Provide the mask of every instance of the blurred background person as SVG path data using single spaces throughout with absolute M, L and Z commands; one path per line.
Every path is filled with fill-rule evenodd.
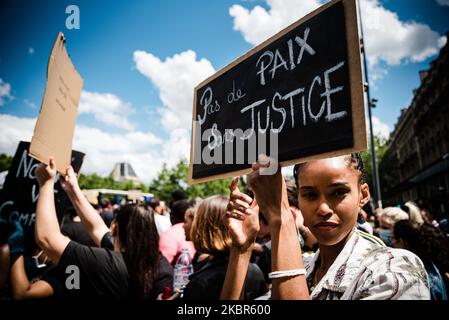
M 196 201 L 194 200 L 181 199 L 175 202 L 172 206 L 170 214 L 171 216 L 172 226 L 165 232 L 161 235 L 159 243 L 159 249 L 169 262 L 174 266 L 178 257 L 181 254 L 183 247 L 189 250 L 190 259 L 192 260 L 195 254 L 195 249 L 192 241 L 187 241 L 184 229 L 184 219 L 187 209 L 195 207 Z
M 379 227 L 375 229 L 374 233 L 388 246 L 391 246 L 393 237 L 393 228 L 396 222 L 403 220 L 408 220 L 409 218 L 408 214 L 399 207 L 387 207 L 383 209 L 378 213 Z
M 161 235 L 167 231 L 168 230 L 169 230 L 172 225 L 171 220 L 170 222 L 170 217 L 165 215 L 165 204 L 163 205 L 159 199 L 155 198 L 151 198 L 150 202 L 149 203 L 150 206 L 153 210 L 155 214 L 155 221 L 156 225 L 159 235 Z
M 393 230 L 394 236 L 392 246 L 396 248 L 400 248 L 408 250 L 414 253 L 422 260 L 429 279 L 430 291 L 432 300 L 447 300 L 447 292 L 445 283 L 442 274 L 449 271 L 448 267 L 449 261 L 449 248 L 448 239 L 444 236 L 440 230 L 429 224 L 423 224 L 413 223 L 408 220 L 402 220 L 395 223 Z
M 227 197 L 217 195 L 204 199 L 198 207 L 195 214 L 193 223 L 190 232 L 190 236 L 195 246 L 196 251 L 201 254 L 201 258 L 184 291 L 183 300 L 218 300 L 222 289 L 227 268 L 232 240 L 228 230 L 223 222 L 229 201 Z M 244 288 L 242 294 L 244 300 L 251 300 L 260 296 L 266 292 L 266 287 L 264 277 L 258 266 L 250 262 Z
M 62 234 L 68 237 L 72 240 L 84 245 L 92 247 L 96 247 L 97 246 L 90 236 L 84 225 L 81 223 L 81 219 L 78 215 L 76 211 L 73 207 L 68 208 L 66 212 L 66 216 L 63 222 L 61 229 Z

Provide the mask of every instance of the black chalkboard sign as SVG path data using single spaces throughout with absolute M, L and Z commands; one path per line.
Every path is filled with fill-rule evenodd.
M 328 3 L 295 23 L 255 48 L 202 83 L 195 88 L 189 182 L 194 183 L 246 173 L 259 154 L 264 153 L 276 158 L 283 165 L 366 149 L 365 118 L 364 114 L 356 4 L 354 0 L 339 0 Z
M 39 185 L 33 173 L 39 162 L 28 155 L 30 143 L 21 141 L 19 144 L 4 183 L 3 188 L 0 192 L 0 236 L 5 237 L 11 230 L 13 223 L 18 220 L 21 224 L 24 231 L 25 239 L 25 255 L 33 254 L 37 247 L 34 238 L 35 214 L 39 191 Z M 55 208 L 60 222 L 70 203 L 69 199 L 58 181 L 55 182 Z M 84 158 L 85 154 L 77 151 L 72 151 L 72 155 L 71 164 L 75 172 L 79 172 Z M 0 239 L 4 243 L 7 239 Z

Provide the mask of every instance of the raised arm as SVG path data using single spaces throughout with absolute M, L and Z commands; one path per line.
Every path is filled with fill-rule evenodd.
M 90 236 L 97 245 L 100 246 L 102 238 L 109 230 L 109 229 L 101 217 L 88 201 L 80 189 L 76 175 L 72 167 L 70 165 L 66 170 L 66 175 L 61 180 L 61 184 L 68 196 L 81 219 Z
M 40 185 L 39 197 L 36 210 L 35 237 L 37 243 L 39 247 L 44 250 L 45 254 L 53 261 L 57 262 L 71 239 L 61 234 L 59 224 L 57 218 L 54 200 L 54 181 L 56 174 L 56 165 L 54 159 L 50 157 L 49 165 L 40 164 L 35 171 L 36 178 Z
M 271 235 L 272 247 L 272 272 L 290 272 L 297 273 L 297 271 L 304 268 L 302 258 L 301 250 L 297 236 L 294 218 L 290 210 L 285 182 L 283 178 L 279 167 L 275 174 L 264 174 L 264 168 L 268 168 L 270 164 L 269 159 L 260 159 L 258 163 L 253 164 L 253 171 L 248 177 L 248 183 L 254 193 L 260 209 L 264 214 L 268 221 Z M 305 275 L 297 275 L 285 276 L 272 279 L 272 299 L 285 299 L 289 300 L 302 299 L 308 299 L 309 295 Z
M 230 200 L 224 221 L 232 237 L 232 245 L 226 274 L 223 287 L 221 293 L 220 299 L 225 300 L 237 300 L 241 298 L 243 294 L 244 285 L 250 259 L 253 246 L 259 230 L 259 225 L 258 216 L 259 212 L 257 202 L 245 194 L 240 192 L 237 186 L 238 182 L 238 176 L 232 180 L 230 188 L 231 193 Z

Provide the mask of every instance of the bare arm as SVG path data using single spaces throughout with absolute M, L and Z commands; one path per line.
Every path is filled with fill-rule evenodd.
M 109 228 L 108 228 L 99 214 L 88 201 L 79 187 L 76 175 L 71 166 L 67 168 L 66 175 L 61 181 L 62 186 L 80 217 L 83 224 L 87 230 L 90 236 L 97 245 L 101 246 L 101 241 L 105 233 L 109 232 Z
M 297 237 L 295 225 L 295 219 L 290 211 L 285 182 L 281 174 L 279 166 L 275 174 L 263 174 L 262 170 L 269 167 L 268 159 L 263 159 L 264 165 L 260 161 L 252 165 L 254 170 L 248 177 L 248 183 L 254 192 L 261 211 L 263 212 L 269 223 L 272 245 L 272 271 L 285 271 L 304 268 L 301 253 L 301 249 Z M 272 299 L 283 299 L 292 300 L 309 298 L 309 294 L 307 285 L 305 275 L 297 275 L 288 277 L 276 278 L 272 280 Z
M 35 174 L 40 186 L 39 197 L 36 210 L 35 237 L 38 246 L 42 248 L 47 256 L 53 261 L 57 262 L 71 239 L 62 235 L 57 218 L 54 200 L 54 178 L 56 174 L 56 166 L 53 158 L 50 158 L 50 165 L 40 164 L 36 169 Z
M 45 281 L 39 280 L 31 284 L 29 281 L 25 272 L 24 259 L 23 255 L 13 255 L 11 258 L 12 261 L 11 266 L 11 279 L 12 299 L 17 300 L 39 298 L 43 298 L 51 296 L 54 292 L 52 287 Z
M 226 274 L 223 287 L 221 292 L 220 299 L 227 300 L 238 300 L 243 296 L 245 280 L 253 247 L 259 228 L 258 214 L 259 214 L 257 203 L 248 196 L 240 192 L 237 187 L 238 182 L 238 178 L 234 178 L 230 186 L 231 192 L 230 200 L 224 222 L 228 229 L 231 235 L 233 243 L 231 250 Z
M 9 276 L 10 261 L 10 257 L 8 244 L 4 244 L 0 245 L 0 288 L 7 284 Z
M 281 271 L 304 268 L 301 254 L 301 250 L 296 231 L 295 222 L 289 210 L 287 209 L 281 213 L 276 213 L 281 219 L 270 222 L 270 229 L 272 244 L 272 271 Z M 272 279 L 272 299 L 285 299 L 289 300 L 298 299 L 308 299 L 309 295 L 305 275 L 300 276 L 278 278 Z
M 251 255 L 251 250 L 242 252 L 236 247 L 232 247 L 231 250 L 226 274 L 223 286 L 220 297 L 221 300 L 238 300 L 242 298 L 244 290 L 244 286 L 248 268 Z

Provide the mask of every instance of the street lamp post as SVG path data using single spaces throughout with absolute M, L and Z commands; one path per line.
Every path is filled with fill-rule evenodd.
M 364 37 L 363 30 L 362 19 L 360 11 L 360 2 L 358 5 L 360 24 L 361 39 L 360 42 L 361 48 L 361 52 L 363 57 L 364 69 L 364 82 L 365 80 L 364 88 L 365 88 L 368 105 L 368 114 L 370 133 L 370 144 L 372 163 L 373 180 L 374 188 L 374 197 L 377 201 L 377 207 L 382 208 L 381 192 L 379 174 L 377 165 L 376 154 L 372 121 L 372 115 L 371 108 L 375 106 L 378 100 L 370 98 L 370 91 L 368 79 L 368 71 L 366 57 L 366 50 L 364 44 Z

